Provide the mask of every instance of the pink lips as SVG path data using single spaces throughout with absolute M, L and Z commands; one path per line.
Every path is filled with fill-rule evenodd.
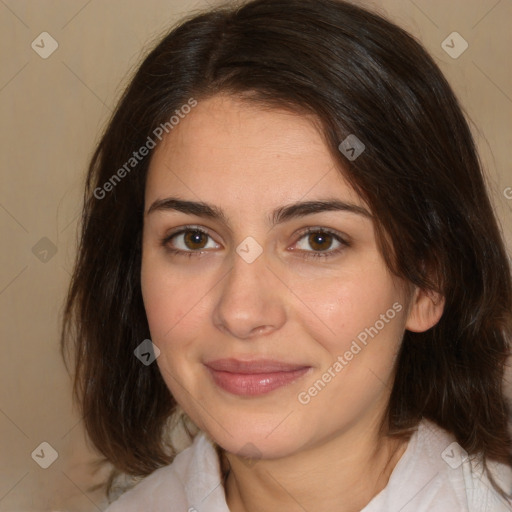
M 241 395 L 252 396 L 264 394 L 291 383 L 307 373 L 311 367 L 302 365 L 290 364 L 279 361 L 264 359 L 249 361 L 242 361 L 231 358 L 227 359 L 221 359 L 205 363 L 215 383 L 224 390 L 236 395 Z

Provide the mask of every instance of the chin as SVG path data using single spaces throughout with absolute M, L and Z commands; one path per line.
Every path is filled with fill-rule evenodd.
M 299 429 L 294 426 L 286 425 L 287 421 L 282 422 L 283 418 L 273 419 L 270 427 L 269 422 L 256 421 L 248 417 L 243 418 L 234 418 L 230 421 L 225 420 L 221 426 L 210 421 L 203 428 L 215 442 L 228 452 L 243 457 L 254 459 L 275 459 L 284 457 L 300 449 L 307 441 L 307 434 L 303 428 Z

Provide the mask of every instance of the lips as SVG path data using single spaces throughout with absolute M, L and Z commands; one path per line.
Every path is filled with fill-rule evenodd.
M 216 360 L 205 363 L 216 385 L 228 392 L 237 395 L 253 396 L 260 395 L 290 384 L 306 374 L 311 368 L 310 366 L 267 359 L 244 361 L 230 358 Z
M 279 361 L 267 359 L 262 359 L 250 361 L 244 361 L 231 358 L 227 359 L 220 359 L 205 363 L 209 367 L 214 370 L 241 374 L 262 373 L 285 372 L 307 367 L 307 365 L 291 364 Z

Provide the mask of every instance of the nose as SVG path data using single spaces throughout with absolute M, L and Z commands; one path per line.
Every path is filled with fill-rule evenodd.
M 285 288 L 283 284 L 269 267 L 265 252 L 254 261 L 249 263 L 235 253 L 233 266 L 219 285 L 219 296 L 213 311 L 213 323 L 221 331 L 239 339 L 248 339 L 280 329 L 286 320 L 286 309 L 284 299 Z

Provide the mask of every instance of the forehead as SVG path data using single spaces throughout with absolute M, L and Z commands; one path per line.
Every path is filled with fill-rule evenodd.
M 272 205 L 276 202 L 297 201 L 306 196 L 310 199 L 328 195 L 335 195 L 358 204 L 363 203 L 339 172 L 339 164 L 332 156 L 313 118 L 279 109 L 272 109 L 225 95 L 218 95 L 199 102 L 163 139 L 154 151 L 149 168 L 146 186 L 146 203 L 166 193 L 180 194 L 191 198 L 236 203 L 244 202 L 261 208 L 265 204 Z

